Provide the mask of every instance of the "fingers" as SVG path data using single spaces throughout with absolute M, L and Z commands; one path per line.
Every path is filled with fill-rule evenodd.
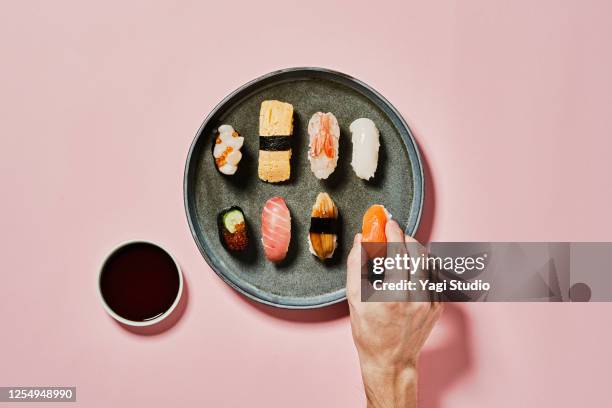
M 386 223 L 385 232 L 387 240 L 387 258 L 395 258 L 399 255 L 402 259 L 406 253 L 407 254 L 404 244 L 404 234 L 398 223 L 394 220 L 390 220 Z M 396 282 L 408 278 L 408 271 L 403 269 L 401 270 L 395 270 L 387 271 L 386 279 L 391 282 Z
M 406 234 L 404 237 L 405 242 L 408 243 L 419 243 L 416 239 L 411 236 Z
M 410 256 L 415 257 L 419 257 L 423 256 L 427 254 L 427 248 L 414 238 L 409 235 L 405 235 L 404 238 L 405 245 Z
M 348 256 L 347 263 L 346 286 L 347 297 L 349 302 L 360 301 L 360 289 L 362 257 L 361 252 L 361 234 L 355 234 L 353 245 Z
M 429 250 L 411 236 L 406 235 L 405 240 L 409 253 L 414 254 L 410 256 L 427 256 Z M 426 264 L 424 268 L 420 268 L 416 273 L 415 279 L 427 279 L 433 282 L 439 282 L 437 270 L 428 268 Z M 440 297 L 438 293 L 429 291 L 429 298 L 435 311 L 437 311 L 437 315 L 438 317 L 443 309 L 443 303 L 439 301 Z
M 411 271 L 411 281 L 417 282 L 419 288 L 421 287 L 419 282 L 431 281 L 431 277 L 425 263 L 427 252 L 426 248 L 415 239 L 409 235 L 405 235 L 404 239 L 407 250 L 411 258 L 420 258 L 421 262 L 416 270 Z M 432 297 L 433 292 L 420 289 L 414 293 L 411 299 L 415 301 L 425 302 L 428 301 L 433 302 L 434 300 Z
M 385 227 L 385 233 L 387 241 L 386 250 L 386 258 L 392 260 L 393 267 L 386 267 L 384 277 L 384 281 L 391 284 L 395 283 L 399 284 L 410 279 L 409 270 L 404 265 L 404 260 L 407 254 L 404 242 L 404 232 L 395 220 L 388 220 Z M 407 301 L 409 298 L 409 292 L 400 290 L 386 291 L 383 296 L 382 291 L 380 294 L 386 301 Z
M 438 320 L 442 313 L 444 309 L 443 303 L 439 302 L 432 302 L 432 309 L 433 313 L 432 314 L 432 318 L 434 322 Z
M 397 221 L 392 219 L 387 222 L 385 228 L 385 234 L 388 242 L 404 242 L 404 234 Z

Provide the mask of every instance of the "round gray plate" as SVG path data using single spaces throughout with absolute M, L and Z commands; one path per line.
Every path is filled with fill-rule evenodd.
M 395 108 L 377 92 L 365 84 L 345 74 L 319 68 L 291 68 L 270 73 L 245 84 L 224 99 L 208 116 L 198 131 L 189 151 L 184 175 L 184 200 L 188 220 L 194 239 L 207 262 L 222 279 L 241 293 L 260 302 L 284 308 L 315 308 L 337 303 L 345 298 L 345 263 L 355 233 L 360 232 L 363 213 L 371 204 L 382 203 L 412 236 L 419 223 L 423 198 L 423 171 L 417 147 L 407 125 Z M 282 184 L 271 184 L 260 181 L 257 175 L 258 141 L 258 117 L 261 101 L 275 99 L 292 103 L 295 112 L 290 181 Z M 317 180 L 311 171 L 307 157 L 308 147 L 307 123 L 316 111 L 333 112 L 339 121 L 341 131 L 338 167 L 327 180 Z M 312 206 L 318 193 L 323 191 L 328 192 L 339 207 L 341 228 L 338 247 L 332 259 L 323 264 L 308 251 L 307 236 Z M 260 238 L 261 214 L 264 203 L 275 195 L 285 199 L 292 215 L 292 236 L 287 258 L 280 264 L 273 264 L 265 258 Z M 352 121 L 361 117 L 368 117 L 376 123 L 381 135 L 378 166 L 375 178 L 369 181 L 360 180 L 353 172 L 351 165 L 352 146 L 348 127 Z M 231 124 L 245 139 L 242 159 L 237 174 L 232 177 L 223 176 L 215 168 L 211 150 L 216 128 L 223 123 Z M 236 204 L 244 210 L 249 225 L 251 246 L 245 253 L 235 255 L 225 250 L 219 240 L 216 222 L 218 211 Z

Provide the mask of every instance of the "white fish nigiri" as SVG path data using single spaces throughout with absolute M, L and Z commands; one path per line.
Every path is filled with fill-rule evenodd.
M 378 159 L 378 153 L 380 144 L 379 137 L 379 132 L 373 121 L 367 118 L 359 118 L 352 122 L 349 128 L 352 135 L 352 143 L 353 147 L 352 160 L 351 164 L 356 175 L 360 178 L 367 180 L 373 177 L 376 171 Z
M 309 149 L 308 158 L 313 172 L 318 179 L 326 179 L 335 169 L 337 165 L 339 153 L 339 141 L 340 131 L 337 119 L 331 112 L 326 113 L 318 112 L 311 117 L 308 125 L 309 143 Z
M 262 241 L 266 257 L 273 262 L 278 262 L 283 260 L 287 253 L 291 237 L 291 218 L 289 210 L 283 198 L 279 197 L 272 197 L 265 204 L 262 213 Z

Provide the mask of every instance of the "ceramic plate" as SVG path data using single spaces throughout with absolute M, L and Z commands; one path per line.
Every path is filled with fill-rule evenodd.
M 371 204 L 382 203 L 409 234 L 414 235 L 420 219 L 423 199 L 423 171 L 417 147 L 406 123 L 396 109 L 381 95 L 366 84 L 342 73 L 318 68 L 293 68 L 273 72 L 249 82 L 229 95 L 209 114 L 195 136 L 187 158 L 184 180 L 184 200 L 188 221 L 196 243 L 206 261 L 221 278 L 239 292 L 260 302 L 283 308 L 316 308 L 339 302 L 345 298 L 345 263 L 355 233 L 360 232 L 363 213 Z M 258 118 L 261 101 L 275 99 L 291 103 L 294 107 L 294 132 L 292 141 L 291 180 L 282 184 L 269 184 L 258 179 L 257 172 L 258 148 Z M 307 123 L 316 111 L 335 113 L 341 128 L 338 167 L 327 180 L 318 180 L 311 171 L 307 157 L 308 147 Z M 311 210 L 318 192 L 328 192 L 340 210 L 339 245 L 332 259 L 323 264 L 309 252 L 307 238 Z M 265 258 L 260 237 L 262 207 L 273 196 L 284 197 L 292 217 L 292 236 L 287 258 L 280 264 L 273 264 Z M 374 179 L 366 182 L 355 175 L 350 164 L 352 149 L 349 126 L 352 121 L 361 117 L 371 118 L 379 129 L 381 142 L 377 172 Z M 217 126 L 230 123 L 245 139 L 239 170 L 233 177 L 222 176 L 216 169 L 211 151 Z M 220 243 L 217 228 L 217 214 L 223 209 L 237 204 L 245 211 L 252 245 L 246 252 L 236 255 L 228 252 Z

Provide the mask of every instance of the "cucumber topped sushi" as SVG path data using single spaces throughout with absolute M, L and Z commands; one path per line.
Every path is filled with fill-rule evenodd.
M 242 251 L 247 248 L 249 241 L 246 223 L 246 219 L 241 208 L 237 206 L 232 206 L 220 212 L 217 219 L 219 234 L 222 243 L 229 251 Z

